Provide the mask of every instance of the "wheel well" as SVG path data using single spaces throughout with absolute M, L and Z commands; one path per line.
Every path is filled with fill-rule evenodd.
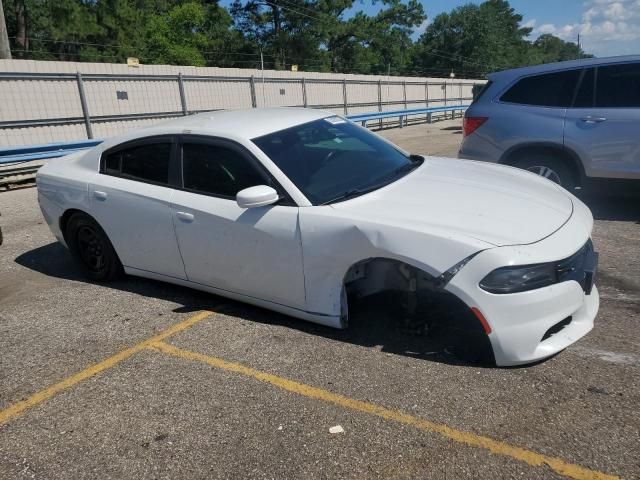
M 440 279 L 416 267 L 395 259 L 383 258 L 370 258 L 356 263 L 349 268 L 344 277 L 344 290 L 346 301 L 342 306 L 348 310 L 342 314 L 356 330 L 369 328 L 376 318 L 382 316 L 387 325 L 404 334 L 415 336 L 427 335 L 433 340 L 464 344 L 465 349 L 471 348 L 481 361 L 493 362 L 493 353 L 489 339 L 482 325 L 469 307 L 454 294 L 444 289 Z
M 85 215 L 90 216 L 90 215 L 83 211 L 78 209 L 69 209 L 64 212 L 59 221 L 60 230 L 66 242 L 66 228 L 68 224 L 70 218 L 76 213 L 81 213 Z
M 573 174 L 577 185 L 582 185 L 585 174 L 582 164 L 575 152 L 562 146 L 554 145 L 528 145 L 515 148 L 507 152 L 502 158 L 499 163 L 510 166 L 514 166 L 527 155 L 538 154 L 545 155 L 563 161 L 569 167 Z

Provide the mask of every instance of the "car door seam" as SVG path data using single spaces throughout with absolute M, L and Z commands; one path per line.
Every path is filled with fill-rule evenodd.
M 173 202 L 174 190 L 172 190 L 170 195 L 168 204 L 169 210 L 170 215 L 173 228 L 174 238 L 175 238 L 178 250 L 181 260 L 185 277 L 189 281 L 188 273 L 187 275 L 186 267 L 181 248 L 176 226 L 174 215 L 173 213 L 176 206 Z

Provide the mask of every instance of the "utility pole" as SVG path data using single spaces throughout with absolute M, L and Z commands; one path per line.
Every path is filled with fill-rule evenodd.
M 2 0 L 0 0 L 0 59 L 11 59 L 11 53 L 8 36 L 4 13 L 3 9 Z
M 578 55 L 579 60 L 581 57 L 581 48 L 580 35 L 578 32 L 577 37 L 577 39 Z

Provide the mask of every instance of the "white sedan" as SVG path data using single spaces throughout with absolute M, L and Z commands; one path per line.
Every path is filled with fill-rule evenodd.
M 204 290 L 332 327 L 345 328 L 349 320 L 349 299 L 387 291 L 403 292 L 408 315 L 417 315 L 441 300 L 463 305 L 474 326 L 489 340 L 497 365 L 515 365 L 540 360 L 561 351 L 591 330 L 600 303 L 594 280 L 597 258 L 590 239 L 593 221 L 589 208 L 567 191 L 539 176 L 510 167 L 475 162 L 410 155 L 376 135 L 332 113 L 307 109 L 282 108 L 206 113 L 185 117 L 105 141 L 94 149 L 51 161 L 37 175 L 39 204 L 50 229 L 95 280 L 111 280 L 123 272 Z

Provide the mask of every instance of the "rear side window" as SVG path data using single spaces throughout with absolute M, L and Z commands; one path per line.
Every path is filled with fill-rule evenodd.
M 476 102 L 482 97 L 492 84 L 494 82 L 490 81 L 489 81 L 484 84 L 474 84 L 472 88 L 472 103 Z
M 123 149 L 112 153 L 108 153 L 104 161 L 104 173 L 112 175 L 120 176 L 131 179 L 160 184 L 169 184 L 169 167 L 171 155 L 171 142 L 165 142 L 151 143 Z
M 605 108 L 628 107 L 626 108 L 640 107 L 640 64 L 622 64 L 600 67 L 598 67 L 597 72 L 596 97 L 596 107 Z
M 182 151 L 183 184 L 184 188 L 198 192 L 229 198 L 234 198 L 238 192 L 246 188 L 268 183 L 256 168 L 244 156 L 232 149 L 222 146 L 200 143 L 183 143 Z
M 501 97 L 501 101 L 506 102 L 528 105 L 552 107 L 569 107 L 572 102 L 574 93 L 580 74 L 580 70 L 569 70 L 567 71 L 557 72 L 526 77 L 521 79 L 514 85 Z

